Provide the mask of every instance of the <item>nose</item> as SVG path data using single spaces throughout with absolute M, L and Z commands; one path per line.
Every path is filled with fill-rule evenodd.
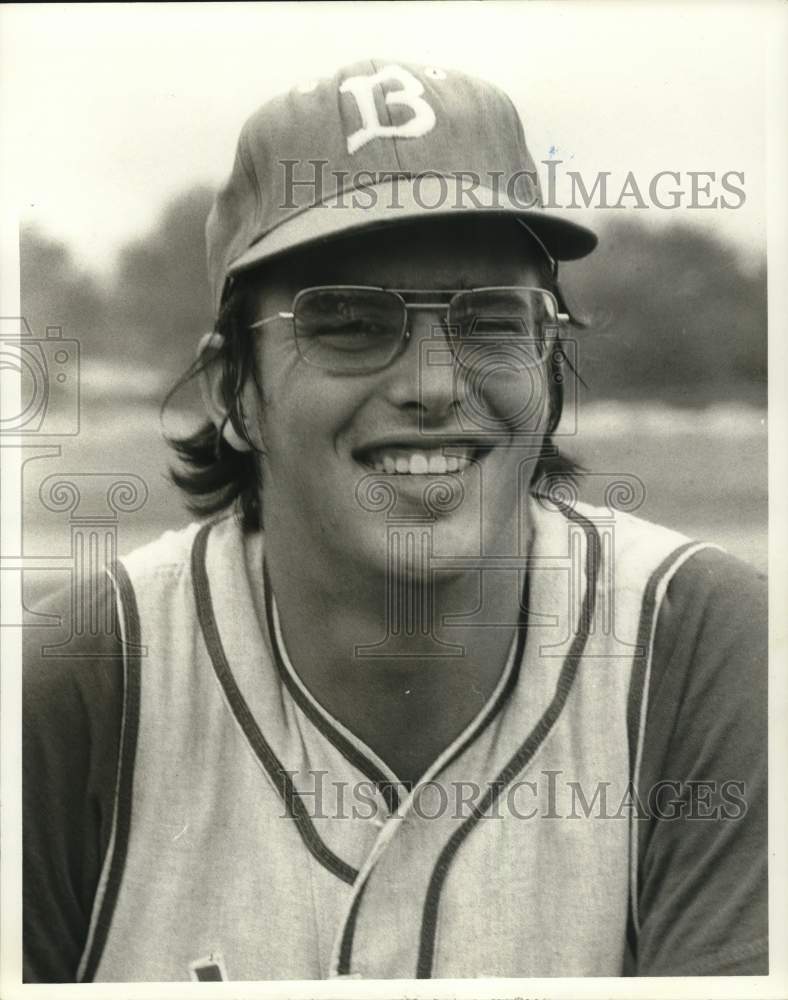
M 401 354 L 387 370 L 387 390 L 390 399 L 399 409 L 417 411 L 421 418 L 433 423 L 445 424 L 454 416 L 458 399 L 453 356 L 445 325 L 445 313 L 439 310 L 415 309 L 408 308 L 409 338 Z

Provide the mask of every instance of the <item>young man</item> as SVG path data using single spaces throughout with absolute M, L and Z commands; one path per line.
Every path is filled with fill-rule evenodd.
M 592 251 L 593 233 L 541 211 L 535 170 L 513 105 L 493 87 L 449 70 L 369 62 L 294 90 L 260 109 L 244 127 L 232 175 L 217 198 L 206 230 L 217 327 L 202 341 L 199 371 L 210 421 L 178 448 L 186 467 L 176 476 L 196 507 L 217 517 L 164 537 L 109 570 L 120 628 L 86 642 L 84 657 L 53 668 L 30 637 L 25 742 L 25 937 L 27 977 L 30 981 L 748 974 L 767 972 L 765 788 L 765 609 L 756 573 L 718 550 L 615 510 L 572 503 L 551 437 L 560 416 L 572 322 L 557 284 L 557 263 Z

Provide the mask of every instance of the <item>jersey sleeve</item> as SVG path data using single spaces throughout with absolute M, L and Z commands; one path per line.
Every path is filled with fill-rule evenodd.
M 25 630 L 23 660 L 23 916 L 24 982 L 35 983 L 74 982 L 88 932 L 94 898 L 111 833 L 123 703 L 123 650 L 114 630 L 77 636 L 71 634 L 70 593 L 60 592 L 46 601 L 46 609 L 63 616 L 63 628 L 30 627 Z M 114 595 L 102 582 L 93 592 L 106 594 L 97 601 L 95 622 L 110 623 L 114 612 Z M 69 645 L 57 647 L 70 634 Z
M 767 599 L 765 578 L 750 567 L 717 550 L 705 550 L 690 558 L 670 583 L 656 629 L 639 794 L 647 803 L 648 819 L 640 820 L 637 907 L 639 922 L 631 971 L 639 976 L 680 975 L 768 975 L 767 778 Z

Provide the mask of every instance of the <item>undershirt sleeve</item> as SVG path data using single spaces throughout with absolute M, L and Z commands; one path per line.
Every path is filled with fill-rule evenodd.
M 25 631 L 23 657 L 23 978 L 28 983 L 74 982 L 87 937 L 93 903 L 112 828 L 123 701 L 123 661 L 119 639 L 110 633 L 74 637 L 68 647 L 51 648 L 71 634 L 70 592 L 64 591 L 45 601 L 46 610 L 63 616 L 63 628 L 28 627 Z M 97 620 L 107 622 L 101 598 Z M 102 579 L 98 592 L 107 591 Z
M 657 621 L 639 794 L 647 803 L 648 818 L 639 820 L 638 910 L 640 925 L 628 973 L 641 976 L 680 975 L 768 975 L 767 778 L 767 673 L 768 653 L 766 577 L 721 551 L 708 549 L 691 557 L 672 579 Z M 655 795 L 659 782 L 671 782 Z

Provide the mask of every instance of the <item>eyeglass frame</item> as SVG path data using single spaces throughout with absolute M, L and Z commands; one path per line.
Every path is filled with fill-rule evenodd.
M 445 290 L 396 289 L 379 286 L 336 284 L 303 288 L 296 293 L 290 311 L 280 311 L 249 324 L 248 330 L 258 330 L 275 321 L 288 320 L 292 323 L 293 337 L 300 359 L 312 367 L 338 375 L 363 375 L 374 374 L 386 369 L 405 352 L 412 336 L 407 318 L 410 310 L 444 310 L 447 316 L 456 295 L 476 292 L 501 291 L 536 292 L 549 296 L 555 307 L 555 324 L 558 329 L 570 322 L 570 314 L 561 311 L 555 294 L 549 290 L 536 286 L 481 286 L 477 288 Z M 404 309 L 403 325 L 395 351 L 385 363 L 369 368 L 350 368 L 344 369 L 329 367 L 311 360 L 302 353 L 295 327 L 296 308 L 300 298 L 309 293 L 328 290 L 347 291 L 379 291 L 391 294 L 399 299 Z M 436 295 L 448 296 L 448 302 L 408 302 L 403 296 Z M 454 339 L 449 331 L 448 339 L 452 352 L 456 358 Z M 503 334 L 499 339 L 517 341 L 519 336 Z M 462 338 L 456 339 L 462 343 Z

